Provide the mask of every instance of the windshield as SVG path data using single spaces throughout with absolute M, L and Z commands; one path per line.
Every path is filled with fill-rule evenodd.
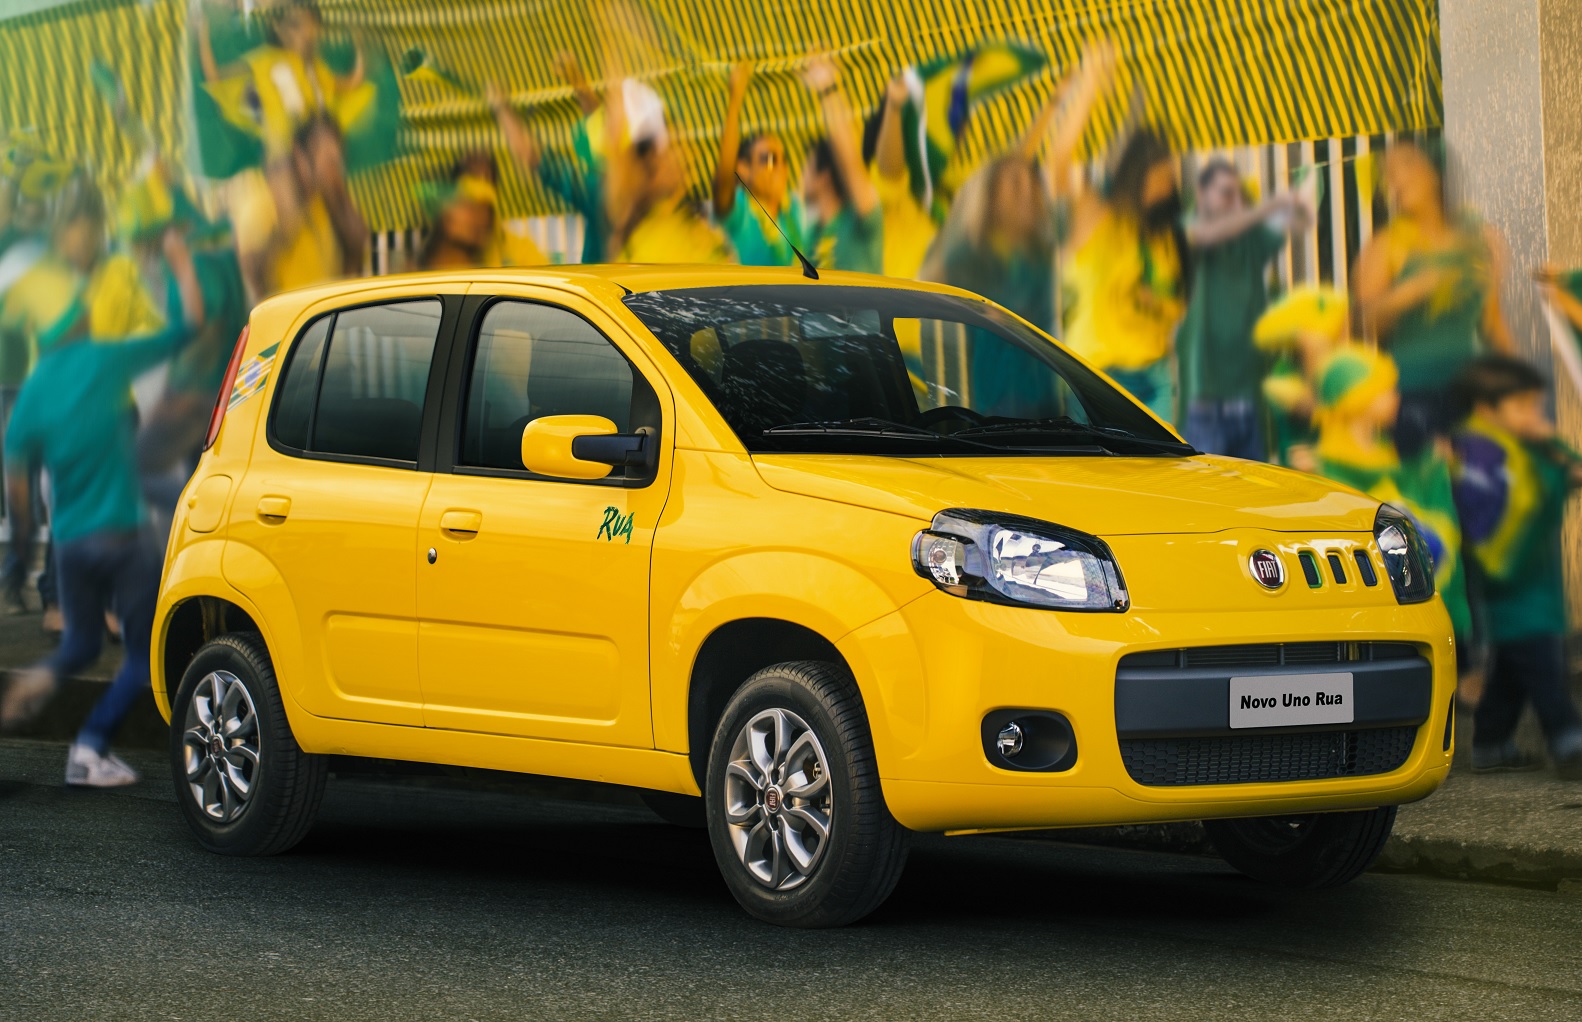
M 630 294 L 623 300 L 701 387 L 749 451 L 896 454 L 1110 454 L 1178 456 L 1194 453 L 1120 392 L 1048 340 L 985 301 L 911 290 L 821 285 L 743 285 Z

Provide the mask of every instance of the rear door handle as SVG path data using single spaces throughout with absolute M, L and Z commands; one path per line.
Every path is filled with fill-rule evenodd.
M 482 521 L 481 512 L 453 509 L 442 513 L 439 520 L 439 527 L 442 532 L 463 539 L 474 537 L 480 530 Z
M 277 496 L 266 496 L 259 499 L 256 510 L 258 517 L 268 523 L 278 523 L 283 521 L 288 517 L 291 506 L 291 501 L 289 497 Z

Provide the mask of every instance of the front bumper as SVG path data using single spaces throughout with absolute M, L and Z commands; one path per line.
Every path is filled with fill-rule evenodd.
M 1447 741 L 1455 674 L 1455 653 L 1448 616 L 1439 601 L 1404 607 L 1376 600 L 1360 607 L 1337 599 L 1320 605 L 1268 602 L 1250 608 L 1166 610 L 1141 606 L 1122 614 L 1061 613 L 969 601 L 933 592 L 839 642 L 869 702 L 883 707 L 870 715 L 886 800 L 897 820 L 915 830 L 943 830 L 1091 826 L 1363 808 L 1412 801 L 1430 794 L 1447 774 L 1452 753 Z M 1357 670 L 1359 700 L 1370 707 L 1355 725 L 1271 730 L 1278 734 L 1392 726 L 1412 729 L 1403 762 L 1382 772 L 1301 780 L 1191 783 L 1139 783 L 1123 755 L 1122 724 L 1130 741 L 1186 735 L 1229 736 L 1225 719 L 1203 716 L 1205 701 L 1170 714 L 1116 704 L 1122 656 L 1139 652 L 1222 645 L 1308 643 L 1316 641 L 1410 643 L 1426 676 L 1426 695 L 1411 696 L 1396 677 L 1394 694 L 1368 688 L 1369 667 Z M 992 765 L 984 750 L 980 724 L 990 712 L 1007 708 L 1054 711 L 1070 720 L 1078 751 L 1074 766 L 1059 772 L 1014 771 Z

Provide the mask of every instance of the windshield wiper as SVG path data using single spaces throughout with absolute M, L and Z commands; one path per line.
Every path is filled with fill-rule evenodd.
M 1191 445 L 1183 442 L 1142 437 L 1120 427 L 1101 427 L 1079 422 L 1068 417 L 1063 416 L 1054 418 L 1021 420 L 977 426 L 958 431 L 954 436 L 963 437 L 1014 434 L 1072 434 L 1097 440 L 1139 445 L 1153 449 L 1183 454 L 1199 453 Z
M 813 421 L 783 424 L 759 431 L 759 435 L 765 437 L 808 436 L 840 436 L 881 438 L 908 441 L 922 441 L 942 443 L 982 450 L 1002 452 L 1010 448 L 1004 445 L 985 443 L 963 438 L 959 434 L 944 434 L 876 417 L 860 417 L 851 419 L 824 421 Z

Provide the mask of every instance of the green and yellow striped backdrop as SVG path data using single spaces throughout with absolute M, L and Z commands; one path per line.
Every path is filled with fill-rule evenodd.
M 662 94 L 700 186 L 709 173 L 730 63 L 751 59 L 761 67 L 746 107 L 746 128 L 780 132 L 798 149 L 818 130 L 816 106 L 796 73 L 805 54 L 825 48 L 839 55 L 855 105 L 873 109 L 888 76 L 901 66 L 959 52 L 982 40 L 1014 38 L 1043 49 L 1051 60 L 1047 72 L 987 102 L 975 115 L 957 158 L 968 164 L 1003 145 L 1021 130 L 1089 39 L 1103 35 L 1116 41 L 1123 57 L 1117 87 L 1095 117 L 1088 144 L 1100 147 L 1115 133 L 1138 96 L 1142 116 L 1187 149 L 1437 128 L 1442 117 L 1436 0 L 648 0 L 628 5 L 645 23 L 621 29 L 648 43 L 643 77 Z M 88 163 L 112 190 L 133 162 L 126 139 L 88 80 L 88 62 L 97 57 L 123 76 L 133 109 L 147 121 L 168 153 L 183 151 L 187 0 L 87 0 L 0 23 L 0 128 L 33 126 L 55 151 Z M 603 27 L 590 0 L 320 0 L 331 32 L 359 29 L 396 59 L 410 47 L 422 47 L 439 64 L 474 82 L 499 81 L 549 146 L 568 147 L 577 108 L 552 71 L 555 54 L 569 50 L 597 78 Z M 403 81 L 407 155 L 354 181 L 354 190 L 375 230 L 394 230 L 418 222 L 415 187 L 465 149 L 501 144 L 483 103 L 438 83 Z M 553 212 L 555 202 L 533 183 L 509 172 L 503 198 L 510 216 Z

